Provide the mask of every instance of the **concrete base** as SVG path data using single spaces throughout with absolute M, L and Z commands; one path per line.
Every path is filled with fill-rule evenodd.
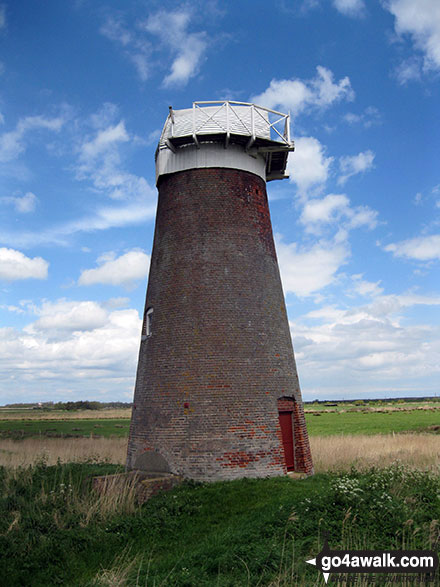
M 296 480 L 300 480 L 308 478 L 311 475 L 303 472 L 298 472 L 292 471 L 287 473 L 287 476 L 292 479 Z
M 137 470 L 134 470 L 129 472 L 125 473 L 95 477 L 92 480 L 92 488 L 96 491 L 103 494 L 114 492 L 120 492 L 132 488 L 135 494 L 136 501 L 141 504 L 160 492 L 169 490 L 183 481 L 183 478 L 172 474 L 166 473 L 145 472 Z

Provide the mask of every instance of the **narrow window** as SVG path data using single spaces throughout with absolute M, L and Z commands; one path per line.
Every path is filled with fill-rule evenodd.
M 152 309 L 151 307 L 146 310 L 143 324 L 141 340 L 143 341 L 147 339 L 152 333 L 152 321 L 153 307 Z
M 146 337 L 151 336 L 152 332 L 152 322 L 153 308 L 149 308 L 147 311 L 146 316 Z

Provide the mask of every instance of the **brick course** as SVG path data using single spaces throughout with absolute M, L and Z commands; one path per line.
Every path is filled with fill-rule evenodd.
M 286 472 L 278 415 L 278 400 L 285 397 L 294 416 L 295 459 L 297 470 L 312 473 L 312 465 L 297 374 L 272 232 L 265 182 L 254 174 L 240 170 L 220 168 L 190 169 L 164 176 L 159 179 L 159 197 L 154 241 L 145 309 L 153 308 L 151 323 L 152 333 L 141 342 L 127 461 L 128 469 L 158 469 L 197 480 L 209 480 L 280 475 Z

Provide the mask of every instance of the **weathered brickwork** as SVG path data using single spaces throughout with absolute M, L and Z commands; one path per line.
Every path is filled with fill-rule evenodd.
M 127 461 L 128 469 L 158 470 L 198 480 L 207 480 L 270 476 L 284 474 L 286 470 L 278 413 L 278 398 L 288 398 L 294 421 L 295 461 L 297 470 L 312 473 L 312 465 L 297 374 L 272 232 L 265 183 L 259 176 L 244 171 L 220 168 L 206 168 L 184 171 L 160 177 L 159 197 L 154 241 L 145 309 L 151 309 L 151 334 L 141 342 Z

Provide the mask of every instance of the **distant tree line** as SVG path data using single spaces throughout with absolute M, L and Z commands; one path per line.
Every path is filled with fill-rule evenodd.
M 436 396 L 425 396 L 425 397 L 385 398 L 375 398 L 353 399 L 339 399 L 335 400 L 317 399 L 310 401 L 304 401 L 305 404 L 316 404 L 335 405 L 345 403 L 360 405 L 368 403 L 376 403 L 380 404 L 385 403 L 398 403 L 432 401 L 440 401 L 440 397 Z
M 49 410 L 65 410 L 69 411 L 76 410 L 98 410 L 116 408 L 131 408 L 132 403 L 128 402 L 108 402 L 90 401 L 86 400 L 86 401 L 51 402 L 33 403 L 20 403 L 8 404 L 4 407 L 13 408 L 29 408 Z

